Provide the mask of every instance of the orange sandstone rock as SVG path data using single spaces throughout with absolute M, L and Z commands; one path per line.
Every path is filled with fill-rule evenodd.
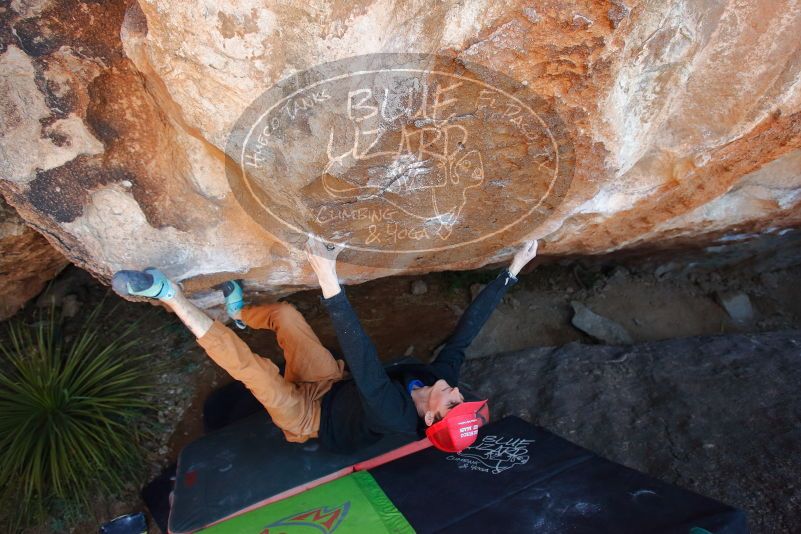
M 642 246 L 667 248 L 798 226 L 801 218 L 801 9 L 791 1 L 734 4 L 703 1 L 614 0 L 610 2 L 562 1 L 386 2 L 378 0 L 288 3 L 229 0 L 212 4 L 158 0 L 89 2 L 44 0 L 12 3 L 0 13 L 0 151 L 0 190 L 23 218 L 46 231 L 51 242 L 71 261 L 107 280 L 116 269 L 156 265 L 185 284 L 203 306 L 218 303 L 201 290 L 230 276 L 244 278 L 253 290 L 284 292 L 314 284 L 297 242 L 306 230 L 365 246 L 375 212 L 385 239 L 388 224 L 397 223 L 393 235 L 434 253 L 408 254 L 390 261 L 366 260 L 356 248 L 346 252 L 340 274 L 349 283 L 400 272 L 472 268 L 510 258 L 516 240 L 526 236 L 542 238 L 548 255 L 599 254 Z M 423 113 L 366 127 L 370 106 L 380 107 L 376 90 L 360 102 L 338 85 L 324 113 L 305 82 L 318 65 L 378 54 L 415 53 L 430 57 L 442 72 L 487 84 L 483 89 L 469 81 L 454 90 L 456 112 L 439 116 Z M 257 155 L 270 165 L 260 177 L 243 168 L 243 153 L 231 148 L 231 133 L 265 91 L 294 76 L 306 99 L 287 100 L 297 121 L 266 130 Z M 326 150 L 330 138 L 346 145 L 354 134 L 375 143 L 379 129 L 412 141 L 404 145 L 381 138 L 381 162 L 365 153 L 335 161 Z M 540 189 L 557 162 L 570 162 L 565 190 L 506 234 L 498 230 L 545 195 Z M 547 124 L 538 137 L 524 135 L 509 95 L 530 95 Z M 489 93 L 505 103 L 494 118 L 476 114 Z M 440 88 L 441 111 L 447 110 L 445 85 L 433 75 L 419 78 L 432 92 Z M 252 192 L 229 178 L 237 172 L 259 184 Z M 560 149 L 548 150 L 545 139 L 557 139 Z M 391 221 L 384 218 L 392 206 L 401 211 Z M 283 235 L 283 222 L 299 230 Z M 454 134 L 461 123 L 468 137 Z M 512 81 L 500 83 L 492 71 Z
M 68 264 L 67 259 L 50 245 L 47 240 L 34 230 L 26 226 L 13 210 L 0 197 L 0 320 L 4 320 L 14 314 L 30 299 L 39 293 L 52 278 Z

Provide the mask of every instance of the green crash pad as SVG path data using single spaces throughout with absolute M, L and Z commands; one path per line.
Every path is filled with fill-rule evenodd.
M 339 534 L 377 534 L 388 533 L 397 534 L 414 533 L 414 530 L 367 471 L 360 471 L 294 496 L 250 511 L 202 530 L 203 534 L 298 534 L 315 532 L 325 534 L 335 532 Z

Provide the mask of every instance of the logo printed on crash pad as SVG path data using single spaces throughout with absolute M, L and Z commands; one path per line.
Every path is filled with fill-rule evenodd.
M 298 532 L 320 532 L 324 534 L 329 534 L 335 532 L 347 515 L 350 508 L 350 500 L 337 507 L 332 507 L 324 506 L 291 515 L 276 521 L 266 526 L 261 534 L 275 534 L 282 533 L 284 529 L 274 530 L 270 530 L 279 527 L 298 527 Z
M 448 456 L 447 460 L 458 462 L 458 468 L 489 473 L 495 475 L 519 465 L 526 464 L 529 460 L 528 445 L 536 440 L 492 435 L 483 436 L 481 441 L 472 445 L 457 455 Z
M 525 238 L 554 211 L 569 189 L 575 160 L 572 142 L 552 102 L 539 97 L 524 84 L 483 66 L 448 57 L 412 54 L 370 54 L 319 65 L 283 80 L 256 99 L 236 122 L 225 150 L 235 165 L 226 166 L 229 184 L 240 205 L 254 220 L 288 246 L 300 245 L 310 237 L 341 244 L 347 251 L 344 262 L 380 267 L 410 262 L 417 266 L 448 264 L 486 254 Z

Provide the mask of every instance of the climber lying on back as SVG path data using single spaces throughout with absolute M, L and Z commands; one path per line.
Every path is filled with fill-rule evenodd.
M 113 276 L 113 287 L 119 294 L 151 297 L 163 301 L 189 328 L 212 359 L 248 388 L 269 413 L 288 441 L 303 442 L 311 438 L 319 438 L 321 445 L 332 451 L 348 453 L 373 444 L 388 434 L 426 435 L 436 447 L 449 452 L 459 452 L 475 440 L 478 427 L 488 420 L 487 401 L 465 402 L 457 386 L 465 351 L 487 320 L 524 265 L 536 255 L 537 241 L 527 241 L 515 256 L 510 266 L 485 287 L 466 310 L 435 360 L 430 364 L 409 364 L 398 366 L 388 373 L 380 362 L 374 345 L 363 329 L 338 281 L 336 270 L 336 257 L 343 248 L 311 240 L 307 245 L 307 256 L 321 286 L 324 303 L 331 317 L 345 361 L 335 359 L 322 344 L 298 311 L 287 303 L 243 307 L 242 288 L 235 280 L 223 284 L 227 312 L 238 324 L 274 330 L 287 364 L 283 377 L 272 362 L 253 353 L 233 331 L 209 317 L 185 298 L 179 287 L 156 269 L 141 271 L 120 271 Z

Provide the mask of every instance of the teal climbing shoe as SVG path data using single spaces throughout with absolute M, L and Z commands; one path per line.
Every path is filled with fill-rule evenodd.
M 175 291 L 172 285 L 165 275 L 155 268 L 147 268 L 143 271 L 122 270 L 115 273 L 112 279 L 112 286 L 115 291 L 122 296 L 126 296 L 130 295 L 153 298 L 161 300 L 167 300 L 175 297 Z
M 231 280 L 222 284 L 220 287 L 225 298 L 226 310 L 227 314 L 233 319 L 236 326 L 241 329 L 245 328 L 245 323 L 238 319 L 234 319 L 233 315 L 244 307 L 242 286 L 240 282 L 236 280 Z

